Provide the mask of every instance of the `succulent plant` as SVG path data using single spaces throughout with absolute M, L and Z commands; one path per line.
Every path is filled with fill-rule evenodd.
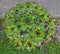
M 50 13 L 49 15 L 44 7 L 41 7 L 35 3 L 29 2 L 25 2 L 27 3 L 21 3 L 19 4 L 15 7 L 10 10 L 5 16 L 5 24 L 7 25 L 5 29 L 7 35 L 7 39 L 8 38 L 10 42 L 9 43 L 13 44 L 13 45 L 22 49 L 29 49 L 27 50 L 35 49 L 35 48 L 39 42 L 45 41 L 46 39 L 50 40 L 52 35 L 54 34 L 56 25 L 55 21 L 56 20 L 51 17 L 50 18 Z

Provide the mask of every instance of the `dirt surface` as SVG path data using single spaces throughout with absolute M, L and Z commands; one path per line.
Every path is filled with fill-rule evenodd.
M 55 36 L 58 40 L 60 43 L 60 18 L 58 19 L 57 20 L 57 24 Z
M 5 14 L 6 13 L 10 10 L 8 9 L 12 9 L 10 8 L 17 6 L 15 5 L 21 2 L 24 2 L 31 1 L 35 2 L 41 6 L 43 6 L 47 9 L 48 13 L 50 13 L 52 16 L 57 17 L 57 16 L 60 17 L 60 0 L 0 0 L 0 17 L 3 17 Z M 58 32 L 57 32 L 55 36 L 60 40 L 60 18 L 57 22 L 59 25 L 57 27 Z
M 6 12 L 8 12 L 10 8 L 15 7 L 17 3 L 18 4 L 20 2 L 24 2 L 31 1 L 35 2 L 42 6 L 46 7 L 46 8 L 51 15 L 55 17 L 59 16 L 60 18 L 60 0 L 0 0 L 0 9 L 2 13 L 1 12 L 2 17 Z

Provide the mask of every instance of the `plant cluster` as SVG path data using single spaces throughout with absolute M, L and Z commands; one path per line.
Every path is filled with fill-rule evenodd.
M 45 48 L 44 51 L 45 49 L 45 53 L 50 54 L 60 54 L 60 50 L 59 52 L 60 48 L 60 43 L 57 42 L 59 41 L 51 42 L 53 41 L 49 42 L 45 45 L 44 46 L 43 48 Z
M 4 19 L 0 18 L 0 29 L 1 29 L 4 22 Z
M 6 26 L 5 30 L 7 35 L 8 40 L 9 38 L 9 43 L 13 44 L 13 45 L 22 49 L 26 49 L 30 50 L 35 48 L 39 42 L 45 41 L 46 39 L 50 40 L 52 35 L 54 34 L 55 30 L 55 25 L 56 27 L 55 20 L 54 19 L 49 16 L 51 15 L 49 15 L 44 7 L 41 7 L 34 3 L 30 2 L 25 2 L 27 3 L 21 3 L 19 4 L 15 7 L 10 10 L 5 16 L 5 22 Z
M 3 38 L 2 39 L 2 35 L 4 34 L 2 27 L 4 23 L 4 19 L 0 18 L 0 42 L 1 42 Z

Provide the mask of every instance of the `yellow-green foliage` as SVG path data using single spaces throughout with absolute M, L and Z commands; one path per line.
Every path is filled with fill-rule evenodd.
M 31 2 L 26 2 L 28 3 L 21 3 L 16 6 L 16 7 L 11 9 L 5 16 L 6 20 L 5 18 L 5 23 L 7 24 L 6 29 L 5 28 L 7 35 L 7 39 L 8 37 L 10 42 L 8 43 L 10 43 L 17 47 L 24 49 L 28 49 L 29 50 L 33 49 L 38 45 L 36 44 L 47 39 L 49 40 L 51 35 L 53 35 L 55 31 L 55 25 L 56 27 L 55 22 L 56 21 L 52 18 L 50 16 L 47 12 L 44 7 L 41 7 L 36 4 Z

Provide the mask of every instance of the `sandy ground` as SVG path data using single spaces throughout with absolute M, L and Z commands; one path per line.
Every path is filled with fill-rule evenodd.
M 47 9 L 48 13 L 50 13 L 52 16 L 57 17 L 57 16 L 60 17 L 60 0 L 0 0 L 0 9 L 1 13 L 0 11 L 0 17 L 3 17 L 5 14 L 6 13 L 10 10 L 8 9 L 12 9 L 10 8 L 17 6 L 15 5 L 21 2 L 23 2 L 32 1 L 37 3 L 41 6 L 43 6 Z M 56 36 L 59 40 L 60 38 L 60 21 L 59 19 L 57 23 L 59 24 L 57 27 L 58 33 L 57 31 Z

